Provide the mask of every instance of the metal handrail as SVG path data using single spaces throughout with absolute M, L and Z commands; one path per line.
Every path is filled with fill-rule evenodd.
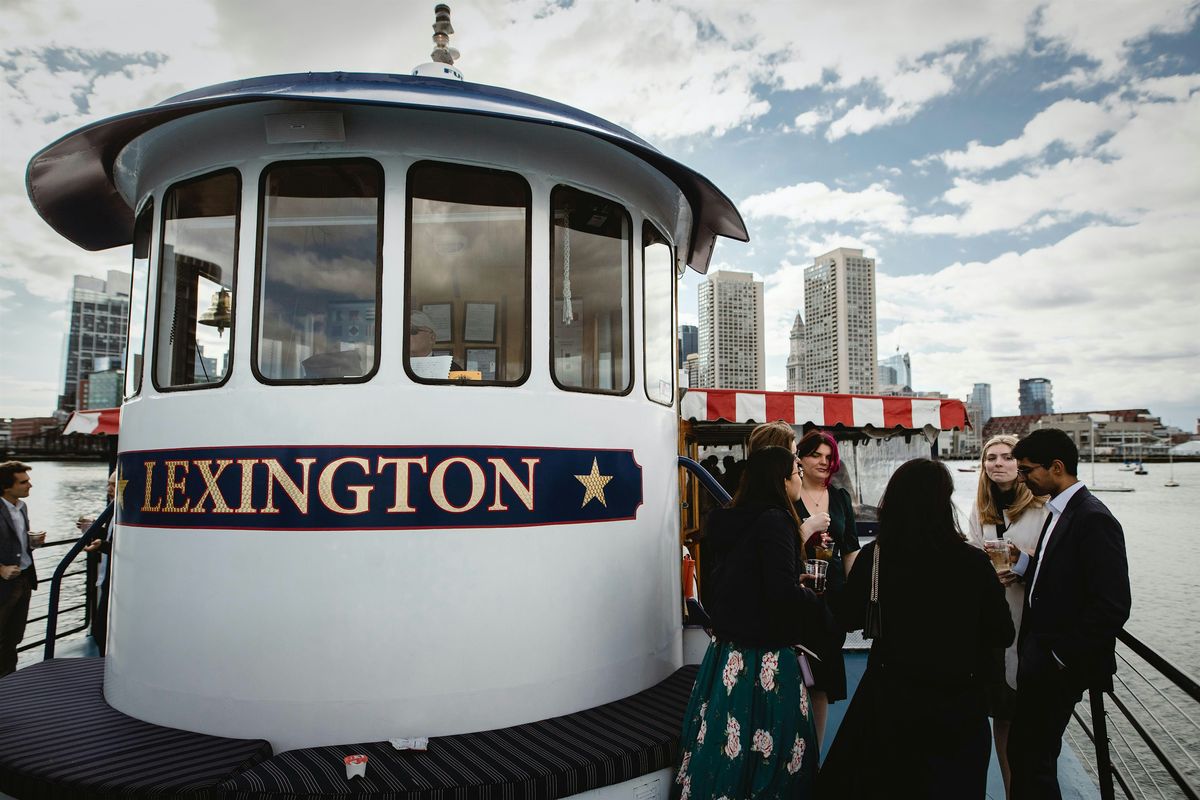
M 114 512 L 114 505 L 111 501 L 103 512 L 95 520 L 64 556 L 57 567 L 51 580 L 51 586 L 48 603 L 48 612 L 44 657 L 47 661 L 54 657 L 56 638 L 59 598 L 62 580 L 69 566 L 83 549 L 94 540 L 100 538 L 107 530 L 108 523 Z
M 1200 702 L 1200 683 L 1193 677 L 1172 663 L 1135 637 L 1123 630 L 1118 633 L 1117 638 L 1185 692 L 1195 701 Z
M 1072 714 L 1095 747 L 1096 771 L 1102 800 L 1113 800 L 1115 796 L 1115 784 L 1119 785 L 1127 798 L 1134 797 L 1126 778 L 1112 761 L 1104 699 L 1106 693 L 1115 708 L 1119 710 L 1159 764 L 1188 800 L 1200 800 L 1200 790 L 1189 782 L 1183 770 L 1159 744 L 1148 728 L 1139 721 L 1128 706 L 1112 690 L 1090 689 L 1088 693 L 1091 713 L 1091 729 L 1077 711 Z M 1116 637 L 1160 674 L 1196 701 L 1200 703 L 1200 684 L 1194 678 L 1127 631 L 1121 630 Z M 1118 750 L 1117 754 L 1126 769 L 1130 769 Z M 1124 734 L 1117 730 L 1118 735 L 1124 740 Z M 1134 753 L 1143 769 L 1140 758 Z
M 694 475 L 707 490 L 723 505 L 730 501 L 731 497 L 725 489 L 703 465 L 687 456 L 678 456 L 678 466 L 684 468 Z
M 59 614 L 66 614 L 73 611 L 83 610 L 80 624 L 67 630 L 56 631 L 55 638 L 60 639 L 88 629 L 92 622 L 92 610 L 95 606 L 95 591 L 96 559 L 88 558 L 85 568 L 66 572 L 64 578 L 84 576 L 83 602 L 75 605 L 60 609 Z M 26 638 L 17 649 L 18 654 L 44 646 L 46 640 L 43 636 L 35 639 Z M 77 538 L 48 541 L 38 549 L 43 551 L 53 547 L 75 544 Z M 48 619 L 48 612 L 37 616 L 27 616 L 26 625 L 38 623 Z M 30 612 L 38 610 L 31 607 Z

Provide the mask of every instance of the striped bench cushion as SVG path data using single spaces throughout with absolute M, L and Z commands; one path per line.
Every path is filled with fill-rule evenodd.
M 428 751 L 396 751 L 386 741 L 302 749 L 281 753 L 235 776 L 219 786 L 219 797 L 240 800 L 271 798 L 275 800 L 343 796 L 413 800 L 517 800 L 558 798 L 625 781 L 675 764 L 678 757 L 678 739 L 697 667 L 684 667 L 654 687 L 630 697 L 578 713 L 498 730 L 430 739 Z M 357 752 L 370 756 L 365 779 L 346 780 L 343 757 Z
M 209 796 L 206 791 L 237 773 L 270 757 L 273 751 L 265 740 L 231 739 L 158 726 L 126 716 L 105 703 L 102 691 L 104 663 L 100 658 L 56 659 L 27 666 L 0 681 L 0 790 L 19 798 L 84 798 Z

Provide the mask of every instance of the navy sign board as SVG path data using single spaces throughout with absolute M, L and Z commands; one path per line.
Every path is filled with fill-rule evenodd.
M 642 471 L 631 451 L 517 447 L 402 446 L 251 446 L 138 451 L 119 454 L 116 519 L 120 525 L 169 528 L 291 530 L 472 528 L 571 524 L 634 519 L 643 500 Z

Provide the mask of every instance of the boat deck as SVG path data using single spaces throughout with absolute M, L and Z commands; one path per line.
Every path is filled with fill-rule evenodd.
M 20 798 L 192 797 L 198 800 L 250 800 L 258 798 L 315 798 L 346 795 L 395 800 L 550 798 L 567 797 L 615 785 L 671 768 L 678 758 L 678 737 L 697 667 L 684 666 L 656 686 L 621 700 L 572 714 L 497 730 L 433 738 L 425 751 L 397 750 L 387 742 L 369 742 L 291 750 L 274 755 L 267 740 L 230 739 L 168 728 L 133 719 L 108 706 L 103 699 L 103 661 L 98 658 L 68 658 L 36 663 L 0 680 L 0 707 L 7 709 L 0 730 L 0 789 Z M 370 757 L 365 777 L 347 781 L 343 759 L 357 753 Z
M 0 682 L 0 708 L 23 703 L 31 711 L 0 726 L 0 797 L 37 798 L 67 796 L 84 798 L 189 796 L 201 800 L 236 798 L 311 798 L 346 795 L 411 799 L 450 796 L 466 798 L 549 798 L 573 796 L 673 767 L 678 755 L 678 732 L 697 667 L 685 667 L 657 686 L 626 699 L 583 712 L 502 730 L 433 739 L 427 752 L 395 751 L 386 741 L 294 750 L 275 754 L 264 740 L 236 740 L 185 732 L 133 720 L 103 703 L 103 664 L 87 636 L 60 641 L 58 653 L 70 657 L 39 663 L 34 653 L 23 654 L 21 670 Z M 1059 761 L 1059 780 L 1065 800 L 1095 800 L 1100 794 L 1075 751 L 1065 745 Z M 367 778 L 346 781 L 341 758 L 355 752 L 369 755 Z M 853 692 L 866 668 L 866 650 L 845 651 L 849 689 Z M 831 706 L 823 757 L 849 704 L 845 700 Z M 987 799 L 1005 799 L 994 752 L 988 774 Z M 647 797 L 666 797 L 666 786 L 657 786 Z

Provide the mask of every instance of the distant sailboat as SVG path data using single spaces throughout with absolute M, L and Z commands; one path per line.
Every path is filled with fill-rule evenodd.
M 1169 446 L 1168 448 L 1169 468 L 1170 472 L 1168 480 L 1164 484 L 1165 487 L 1169 487 L 1171 488 L 1178 487 L 1181 485 L 1174 479 L 1173 464 L 1173 451 Z
M 1094 492 L 1133 492 L 1134 489 L 1123 484 L 1108 486 L 1104 486 L 1097 484 L 1095 474 L 1095 466 L 1097 427 L 1095 418 L 1091 418 L 1091 440 L 1090 444 L 1091 458 L 1091 481 L 1087 487 Z M 1125 446 L 1122 443 L 1122 451 Z

